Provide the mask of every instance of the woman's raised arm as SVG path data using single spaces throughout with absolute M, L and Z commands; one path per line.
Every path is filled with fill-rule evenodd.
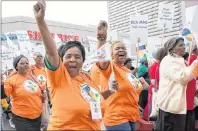
M 97 38 L 98 42 L 96 43 L 98 43 L 97 47 L 98 49 L 106 43 L 107 35 L 107 27 L 108 29 L 107 22 L 105 21 L 100 21 L 100 22 L 97 28 Z M 102 70 L 106 70 L 108 67 L 110 62 L 99 62 L 99 65 Z
M 40 31 L 45 48 L 46 52 L 46 56 L 48 61 L 51 65 L 51 66 L 55 67 L 58 67 L 59 63 L 59 57 L 57 49 L 56 44 L 51 35 L 47 25 L 44 19 L 45 15 L 45 13 L 46 5 L 45 0 L 41 0 L 37 2 L 33 7 L 34 13 L 38 27 Z

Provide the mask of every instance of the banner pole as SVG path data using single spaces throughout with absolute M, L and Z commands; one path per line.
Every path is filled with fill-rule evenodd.
M 138 38 L 136 48 L 137 52 L 136 50 L 137 53 L 136 56 L 136 68 L 138 68 L 138 64 L 139 56 L 139 48 L 140 38 Z
M 161 43 L 161 47 L 163 47 L 163 43 L 165 31 L 166 24 L 164 24 L 163 29 L 162 35 L 161 39 L 162 37 Z
M 192 38 L 192 42 L 190 42 L 189 53 L 188 61 L 188 65 L 190 65 L 190 58 L 192 54 L 192 48 L 194 41 L 195 43 L 194 39 L 194 35 Z

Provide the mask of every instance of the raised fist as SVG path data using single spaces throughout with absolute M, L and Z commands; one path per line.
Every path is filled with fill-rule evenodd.
M 107 38 L 107 30 L 108 26 L 106 21 L 102 21 L 102 19 L 99 23 L 98 27 L 97 28 L 97 39 L 100 41 L 105 42 Z
M 36 17 L 37 22 L 44 20 L 45 14 L 46 5 L 45 0 L 39 0 L 33 7 L 34 13 L 35 19 Z

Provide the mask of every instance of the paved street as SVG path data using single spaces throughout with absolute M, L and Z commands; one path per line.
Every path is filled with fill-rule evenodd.
M 15 131 L 15 129 L 13 129 L 12 126 L 11 128 L 8 120 L 6 120 L 6 116 L 4 112 L 3 115 L 3 131 L 6 130 L 4 131 L 10 130 L 8 131 L 12 130 Z M 11 118 L 11 115 L 10 116 Z

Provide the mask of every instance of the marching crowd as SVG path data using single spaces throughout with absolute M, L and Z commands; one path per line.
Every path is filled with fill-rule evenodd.
M 24 130 L 121 130 L 136 130 L 136 125 L 139 119 L 144 119 L 150 121 L 155 121 L 156 127 L 152 130 L 163 131 L 195 131 L 195 123 L 198 113 L 197 103 L 198 91 L 196 83 L 198 75 L 198 49 L 195 42 L 192 46 L 192 53 L 186 53 L 185 48 L 184 39 L 179 37 L 173 37 L 164 43 L 164 47 L 159 49 L 155 54 L 155 63 L 148 63 L 148 59 L 144 58 L 140 60 L 141 65 L 137 68 L 133 67 L 131 63 L 131 59 L 127 57 L 127 50 L 124 43 L 120 41 L 115 41 L 111 43 L 111 52 L 112 60 L 108 61 L 99 61 L 93 66 L 89 73 L 84 73 L 81 69 L 86 56 L 84 46 L 78 41 L 69 41 L 65 44 L 61 45 L 57 51 L 56 44 L 51 35 L 45 20 L 45 14 L 46 6 L 45 1 L 38 1 L 33 8 L 36 21 L 42 37 L 46 52 L 45 57 L 37 51 L 34 55 L 35 65 L 30 65 L 28 59 L 23 54 L 14 58 L 13 63 L 14 70 L 10 70 L 6 75 L 6 80 L 1 74 L 1 105 L 5 113 L 8 112 L 9 104 L 11 105 L 12 118 L 10 120 L 17 131 Z M 108 27 L 106 21 L 100 21 L 97 31 L 98 49 L 106 43 Z M 111 76 L 114 76 L 113 82 L 109 82 Z M 154 103 L 154 94 L 157 94 L 156 101 Z M 10 97 L 10 104 L 5 100 Z

